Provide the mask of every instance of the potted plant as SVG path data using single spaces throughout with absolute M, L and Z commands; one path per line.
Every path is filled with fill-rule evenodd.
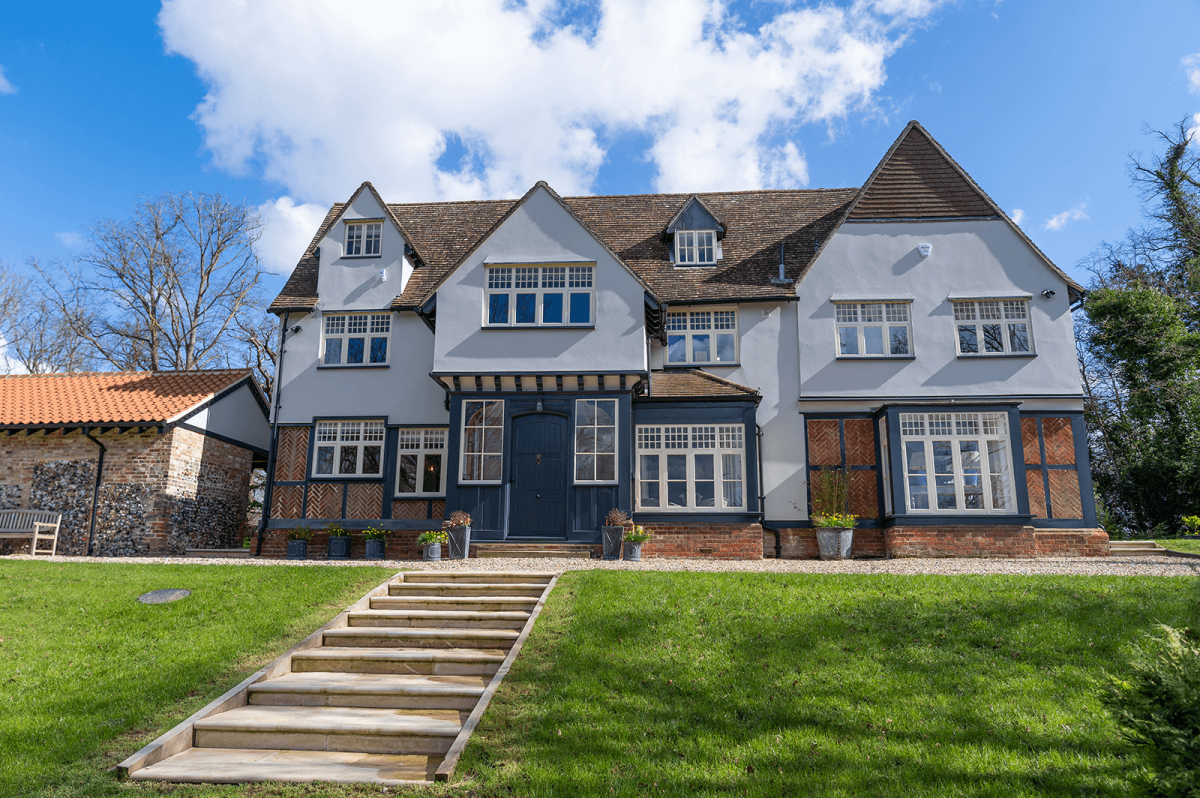
M 634 525 L 625 532 L 624 537 L 624 559 L 630 561 L 640 561 L 641 557 L 641 547 L 643 543 L 651 539 L 654 536 L 641 525 Z
M 811 520 L 815 528 L 820 557 L 824 560 L 837 559 L 849 559 L 852 545 L 854 524 L 858 517 L 847 512 L 849 496 L 849 475 L 845 469 L 827 469 L 814 473 L 810 484 L 811 496 Z
M 458 510 L 451 513 L 443 525 L 448 537 L 448 559 L 466 559 L 469 555 L 471 525 L 471 516 L 463 510 Z
M 365 559 L 370 560 L 380 560 L 384 559 L 386 537 L 390 533 L 386 530 L 369 527 L 364 531 L 365 545 Z
M 286 559 L 303 560 L 307 558 L 307 546 L 313 535 L 312 529 L 304 528 L 294 529 L 289 531 L 287 537 L 288 539 Z
M 617 560 L 621 558 L 622 541 L 624 536 L 624 526 L 629 518 L 628 514 L 619 509 L 613 508 L 608 512 L 602 533 L 603 553 L 603 560 Z
M 328 542 L 327 555 L 329 560 L 345 560 L 349 559 L 350 547 L 350 536 L 341 526 L 335 523 L 329 525 L 326 529 L 328 536 Z
M 440 530 L 428 530 L 421 533 L 417 539 L 417 545 L 422 548 L 422 560 L 429 561 L 441 560 L 441 555 L 442 545 L 447 543 L 448 539 L 447 532 Z

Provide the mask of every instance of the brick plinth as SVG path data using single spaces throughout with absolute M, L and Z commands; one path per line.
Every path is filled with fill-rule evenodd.
M 780 530 L 780 555 L 782 559 L 819 559 L 819 549 L 816 537 L 816 530 L 812 528 L 789 528 Z M 871 528 L 855 529 L 850 555 L 854 558 L 881 558 L 887 556 L 882 530 Z M 775 537 L 773 532 L 765 531 L 763 537 L 763 546 L 764 556 L 773 558 L 775 554 Z
M 394 530 L 385 539 L 384 558 L 391 560 L 420 560 L 421 552 L 416 543 L 417 538 L 422 532 L 418 530 Z M 278 559 L 286 557 L 289 530 L 273 529 L 268 530 L 263 540 L 261 557 Z M 328 556 L 328 534 L 322 531 L 315 533 L 308 545 L 307 560 L 326 560 Z M 365 559 L 366 540 L 360 532 L 351 532 L 350 559 L 357 560 Z M 257 534 L 251 540 L 252 551 L 257 545 Z
M 888 557 L 955 557 L 1024 558 L 1078 556 L 1109 556 L 1108 536 L 1101 530 L 1091 529 L 1063 530 L 1040 530 L 1027 526 L 996 526 L 893 527 L 885 530 L 884 536 Z
M 763 558 L 763 532 L 760 524 L 676 523 L 645 523 L 644 527 L 653 533 L 654 537 L 642 545 L 642 557 L 647 558 L 692 558 L 739 559 L 750 560 Z

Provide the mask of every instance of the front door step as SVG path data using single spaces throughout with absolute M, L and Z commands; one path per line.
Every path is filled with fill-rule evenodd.
M 338 783 L 372 783 L 385 786 L 402 786 L 428 783 L 433 780 L 441 756 L 387 755 L 352 752 L 245 749 L 191 748 L 177 755 L 132 773 L 130 779 L 190 783 L 237 784 L 250 782 L 273 781 L 300 783 L 319 781 Z

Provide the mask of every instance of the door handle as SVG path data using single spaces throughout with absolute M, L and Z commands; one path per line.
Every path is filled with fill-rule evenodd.
M 539 494 L 535 494 L 535 498 L 538 499 L 540 499 L 540 492 Z

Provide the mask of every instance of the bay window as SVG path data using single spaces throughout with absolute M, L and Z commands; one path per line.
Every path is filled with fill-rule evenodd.
M 1016 355 L 1032 354 L 1032 341 L 1030 332 L 1028 302 L 1024 299 L 996 299 L 953 301 L 957 353 L 961 356 Z
M 594 288 L 594 265 L 577 266 L 563 265 L 559 266 L 499 266 L 487 268 L 487 288 L 485 296 L 485 326 L 518 327 L 591 325 L 593 320 Z
M 463 402 L 463 420 L 461 454 L 461 482 L 499 483 L 502 477 L 504 424 L 504 400 L 469 400 Z
M 607 399 L 576 399 L 575 454 L 575 483 L 616 482 L 616 454 L 617 450 L 616 425 L 617 409 L 615 400 Z
M 899 418 L 905 494 L 908 512 L 953 513 L 1016 513 L 1013 489 L 1011 447 L 1007 413 L 999 412 L 977 413 L 900 413 Z
M 324 421 L 316 423 L 313 475 L 320 476 L 351 477 L 356 476 L 378 476 L 382 474 L 382 452 L 385 430 L 384 421 Z
M 744 427 L 736 425 L 699 425 L 695 426 L 637 426 L 637 508 L 643 511 L 716 511 L 745 509 L 745 466 Z
M 444 427 L 424 429 L 400 429 L 398 436 L 397 481 L 396 494 L 411 496 L 439 496 L 445 494 L 444 461 L 447 431 Z
M 738 329 L 736 308 L 714 308 L 714 309 L 668 312 L 666 321 L 667 341 L 666 364 L 672 365 L 737 363 L 738 359 Z

